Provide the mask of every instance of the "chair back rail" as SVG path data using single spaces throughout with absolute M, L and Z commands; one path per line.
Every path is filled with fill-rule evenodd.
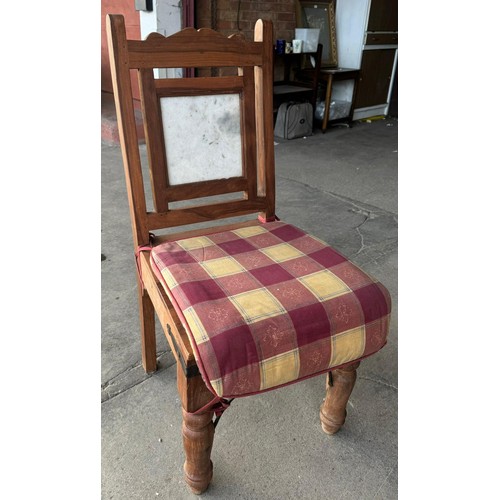
M 153 33 L 143 41 L 127 40 L 123 15 L 107 15 L 107 26 L 113 84 L 135 245 L 147 244 L 150 231 L 260 212 L 262 219 L 272 220 L 275 214 L 274 144 L 272 114 L 273 59 L 272 26 L 269 21 L 257 21 L 254 41 L 246 41 L 240 36 L 226 37 L 212 30 L 187 28 L 169 37 Z M 239 123 L 241 135 L 241 175 L 182 183 L 170 183 L 169 166 L 161 104 L 163 99 L 185 97 L 228 95 L 235 94 L 239 96 Z M 130 78 L 132 70 L 137 70 L 138 75 L 154 211 L 148 211 L 141 165 Z M 238 67 L 238 76 L 180 78 L 154 78 L 154 68 L 198 68 L 203 67 Z M 241 199 L 226 201 L 219 199 L 174 209 L 170 203 L 220 195 L 243 192 Z M 185 147 L 189 150 L 190 137 L 186 137 Z

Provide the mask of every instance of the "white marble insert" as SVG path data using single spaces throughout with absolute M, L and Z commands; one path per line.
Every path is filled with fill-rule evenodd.
M 228 178 L 242 175 L 242 149 L 240 127 L 240 103 L 239 94 L 219 94 L 221 95 L 199 96 L 165 97 L 160 99 L 168 168 L 169 184 L 176 185 L 199 181 Z

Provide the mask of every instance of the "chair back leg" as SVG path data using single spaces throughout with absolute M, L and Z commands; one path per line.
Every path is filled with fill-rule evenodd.
M 140 277 L 138 277 L 138 290 L 139 314 L 141 334 L 142 363 L 144 370 L 148 373 L 155 372 L 157 368 L 156 349 L 155 320 L 155 314 L 154 307 L 146 290 L 142 288 L 142 285 Z

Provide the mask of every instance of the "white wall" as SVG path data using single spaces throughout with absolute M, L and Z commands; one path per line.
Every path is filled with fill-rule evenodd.
M 140 22 L 141 38 L 144 39 L 151 33 L 155 32 L 163 35 L 168 36 L 177 32 L 182 28 L 182 0 L 153 0 L 153 11 L 150 12 L 140 11 Z M 155 70 L 155 77 L 182 77 L 182 70 L 171 68 L 167 69 Z

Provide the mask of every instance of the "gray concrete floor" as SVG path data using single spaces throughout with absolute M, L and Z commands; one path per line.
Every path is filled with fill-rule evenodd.
M 397 499 L 397 191 L 397 120 L 389 119 L 369 123 L 356 122 L 351 129 L 337 127 L 304 139 L 281 141 L 276 145 L 277 213 L 280 218 L 305 230 L 328 242 L 386 285 L 393 298 L 393 313 L 388 344 L 381 351 L 362 362 L 358 372 L 358 379 L 348 405 L 348 418 L 343 428 L 334 437 L 323 434 L 319 421 L 319 406 L 324 396 L 324 375 L 261 395 L 235 400 L 218 425 L 212 455 L 214 474 L 212 483 L 203 497 L 209 499 Z M 140 345 L 133 249 L 120 147 L 103 143 L 102 148 L 102 266 L 102 463 L 102 499 L 175 499 L 194 498 L 183 481 L 183 451 L 180 431 L 181 411 L 176 386 L 175 363 L 161 329 L 156 328 L 160 368 L 153 376 L 145 376 L 140 363 Z M 145 147 L 141 145 L 141 154 L 146 158 Z

